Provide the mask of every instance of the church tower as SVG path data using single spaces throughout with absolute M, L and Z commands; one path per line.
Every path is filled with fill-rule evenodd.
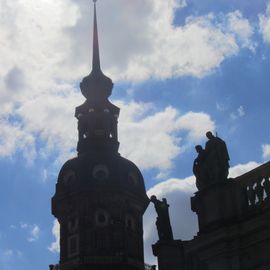
M 78 134 L 77 157 L 69 160 L 61 168 L 56 186 L 56 192 L 52 199 L 52 212 L 60 224 L 60 261 L 59 265 L 61 270 L 144 270 L 143 237 L 143 226 L 142 217 L 148 205 L 149 200 L 146 194 L 143 176 L 134 163 L 120 156 L 118 152 L 119 144 L 118 139 L 117 126 L 120 109 L 108 100 L 112 92 L 113 85 L 112 80 L 103 74 L 100 65 L 98 34 L 96 8 L 96 0 L 94 0 L 94 20 L 92 72 L 82 80 L 80 87 L 86 101 L 75 109 L 75 116 L 78 120 Z

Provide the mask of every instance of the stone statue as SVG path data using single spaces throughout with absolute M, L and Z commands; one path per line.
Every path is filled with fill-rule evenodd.
M 156 222 L 156 224 L 158 232 L 159 240 L 173 240 L 173 235 L 171 226 L 170 222 L 169 211 L 168 212 L 169 205 L 167 204 L 167 200 L 163 198 L 162 201 L 159 200 L 155 197 L 157 196 L 151 196 L 151 202 L 153 202 L 156 211 L 158 216 Z
M 205 155 L 205 151 L 202 147 L 201 145 L 196 145 L 195 148 L 198 154 L 193 164 L 193 172 L 196 178 L 196 185 L 199 191 L 205 188 L 206 187 L 207 177 L 207 172 L 205 169 L 205 160 L 206 156 Z
M 226 144 L 222 139 L 218 137 L 213 135 L 209 130 L 206 134 L 206 136 L 209 140 L 206 143 L 205 148 L 205 152 L 207 160 L 207 167 L 210 179 L 211 182 L 214 183 L 223 181 L 227 179 L 229 172 L 229 160 L 230 160 Z
M 222 139 L 213 135 L 210 131 L 205 134 L 209 141 L 206 142 L 205 149 L 202 148 L 202 146 L 198 145 L 195 147 L 198 155 L 194 161 L 193 166 L 193 172 L 196 177 L 196 184 L 198 189 L 201 190 L 208 186 L 212 184 L 223 182 L 227 179 L 229 171 L 229 160 L 230 160 L 226 144 Z

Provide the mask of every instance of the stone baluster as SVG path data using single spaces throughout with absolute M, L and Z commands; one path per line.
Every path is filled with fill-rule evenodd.
M 247 195 L 249 203 L 252 206 L 254 206 L 256 201 L 256 194 L 253 188 L 253 185 L 255 184 L 251 183 L 250 183 L 247 188 Z
M 265 177 L 265 181 L 264 181 L 263 185 L 266 195 L 267 198 L 270 198 L 270 185 L 269 176 L 267 177 Z
M 264 198 L 264 187 L 262 185 L 262 177 L 259 177 L 256 182 L 255 191 L 258 201 L 258 204 L 261 204 L 263 202 Z

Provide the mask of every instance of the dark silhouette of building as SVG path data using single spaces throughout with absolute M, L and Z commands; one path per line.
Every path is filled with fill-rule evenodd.
M 56 192 L 52 199 L 52 212 L 60 224 L 60 262 L 58 266 L 51 265 L 50 269 L 73 270 L 136 270 L 148 269 L 144 263 L 143 240 L 143 228 L 142 217 L 149 203 L 149 199 L 146 194 L 143 176 L 134 163 L 120 156 L 118 152 L 119 144 L 117 130 L 117 125 L 120 109 L 108 100 L 112 92 L 113 84 L 111 79 L 104 75 L 100 67 L 100 61 L 97 24 L 96 5 L 94 0 L 93 60 L 91 73 L 83 79 L 80 85 L 81 91 L 87 100 L 81 105 L 76 108 L 75 116 L 78 120 L 78 143 L 77 148 L 78 156 L 67 161 L 61 169 L 56 186 Z
M 191 199 L 191 206 L 193 211 L 198 215 L 199 231 L 197 235 L 191 241 L 185 241 L 160 238 L 158 242 L 153 245 L 153 253 L 158 259 L 159 270 L 270 270 L 270 258 L 269 254 L 270 248 L 270 162 L 269 162 L 243 175 L 233 179 L 226 179 L 225 182 L 223 176 L 219 181 L 209 182 L 207 178 L 209 174 L 199 175 L 204 182 L 197 184 L 199 190 Z M 228 168 L 228 154 L 223 141 L 219 138 L 219 143 L 214 146 L 214 151 L 226 152 L 224 162 L 225 165 L 217 168 L 217 172 L 224 171 L 223 167 Z M 195 163 L 204 162 L 207 157 L 200 159 L 196 158 Z M 214 157 L 211 163 L 216 164 Z M 222 148 L 218 145 L 223 144 Z M 200 155 L 201 149 L 198 150 Z M 200 167 L 200 163 L 196 165 Z

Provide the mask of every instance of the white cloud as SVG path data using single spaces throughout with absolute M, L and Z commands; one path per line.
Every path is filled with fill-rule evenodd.
M 120 152 L 126 157 L 133 161 L 142 169 L 158 168 L 161 170 L 169 169 L 172 165 L 172 161 L 181 151 L 179 144 L 180 138 L 176 135 L 177 128 L 174 124 L 177 118 L 178 113 L 176 109 L 169 107 L 163 111 L 154 113 L 137 120 L 137 113 L 131 109 L 135 106 L 140 110 L 147 110 L 142 103 L 140 104 L 133 104 L 122 104 L 122 110 L 119 123 L 119 139 L 121 143 Z M 162 144 L 162 151 L 158 151 L 158 150 Z
M 270 157 L 270 144 L 263 144 L 262 146 L 263 158 L 266 159 Z
M 228 14 L 225 26 L 223 20 L 224 15 L 209 14 L 199 17 L 189 17 L 183 26 L 177 26 L 173 24 L 176 10 L 181 12 L 181 8 L 186 6 L 186 1 L 168 0 L 129 1 L 124 0 L 117 2 L 109 0 L 104 3 L 99 2 L 98 11 L 100 20 L 102 59 L 106 59 L 103 65 L 105 69 L 114 79 L 143 80 L 150 78 L 162 79 L 186 75 L 201 77 L 216 69 L 226 58 L 236 55 L 241 47 L 250 45 L 249 40 L 253 32 L 249 23 L 238 10 Z M 81 44 L 89 44 L 89 37 L 81 35 L 87 24 L 91 26 L 91 20 L 86 20 L 89 16 L 89 5 L 78 2 L 82 16 L 70 33 L 75 36 L 74 40 L 79 40 Z M 79 47 L 74 41 L 73 51 L 77 58 L 72 60 L 84 65 L 85 54 L 90 56 L 88 45 Z M 80 65 L 82 70 L 87 68 Z
M 56 112 L 54 108 L 61 109 L 61 104 L 53 106 L 52 102 L 55 97 L 54 104 L 59 101 L 55 96 L 64 95 L 68 95 L 68 90 L 64 93 L 63 88 L 66 84 L 61 80 L 59 73 L 61 69 L 55 70 L 61 65 L 61 61 L 67 56 L 69 49 L 67 38 L 64 32 L 66 28 L 71 26 L 76 22 L 77 14 L 77 7 L 70 2 L 58 0 L 52 2 L 44 1 L 37 1 L 29 0 L 25 1 L 15 0 L 11 3 L 5 0 L 0 0 L 0 55 L 1 59 L 0 72 L 0 85 L 1 89 L 0 96 L 1 103 L 0 124 L 0 156 L 5 157 L 10 156 L 20 149 L 30 164 L 35 159 L 36 155 L 35 143 L 37 135 L 44 136 L 46 127 L 51 128 L 51 133 L 56 132 L 50 124 L 54 122 L 54 118 L 49 118 L 49 113 Z M 47 110 L 48 118 L 43 115 L 38 115 L 40 110 L 44 109 L 46 101 L 51 110 Z M 31 114 L 31 122 L 28 121 L 29 114 Z M 43 125 L 42 131 L 38 128 Z M 25 109 L 30 109 L 26 114 Z M 35 129 L 32 125 L 36 125 Z M 52 143 L 48 140 L 48 144 Z
M 225 112 L 227 109 L 227 105 L 223 103 L 216 102 L 216 109 L 221 112 Z
M 6 257 L 10 257 L 14 255 L 14 251 L 11 249 L 6 249 L 3 253 L 4 256 Z
M 0 156 L 10 156 L 20 149 L 31 163 L 37 155 L 43 156 L 53 151 L 59 152 L 60 160 L 70 156 L 76 146 L 77 136 L 74 109 L 83 99 L 80 93 L 74 89 L 73 80 L 80 79 L 89 72 L 89 64 L 91 57 L 90 41 L 92 20 L 92 8 L 88 1 L 57 0 L 53 1 L 15 0 L 13 4 L 6 0 L 0 0 L 1 5 L 0 16 L 0 88 L 1 111 L 0 134 Z M 184 75 L 203 76 L 220 65 L 224 59 L 238 53 L 240 47 L 235 35 L 240 33 L 237 29 L 246 29 L 245 37 L 249 37 L 247 23 L 239 12 L 229 17 L 239 24 L 238 28 L 229 30 L 216 23 L 217 18 L 213 14 L 201 17 L 189 17 L 182 27 L 173 25 L 174 13 L 187 5 L 186 1 L 167 0 L 130 1 L 122 0 L 117 2 L 110 0 L 98 3 L 99 22 L 103 68 L 116 80 L 123 79 L 138 80 L 150 78 L 165 78 Z M 207 114 L 191 112 L 180 116 L 176 109 L 169 107 L 159 112 L 147 114 L 146 105 L 129 103 L 129 110 L 123 108 L 120 121 L 120 131 L 121 151 L 144 168 L 157 168 L 164 171 L 172 166 L 172 161 L 185 147 L 181 142 L 182 135 L 177 134 L 185 130 L 188 134 L 188 142 L 198 141 L 205 130 L 214 128 L 214 123 Z M 37 144 L 39 139 L 46 143 L 45 149 L 37 149 Z M 136 118 L 133 110 L 142 110 L 141 118 Z M 156 150 L 161 144 L 165 146 L 161 155 Z M 148 153 L 142 161 L 142 152 Z M 127 142 L 129 138 L 133 143 Z
M 27 231 L 29 235 L 27 238 L 27 241 L 30 242 L 34 242 L 38 240 L 40 236 L 41 231 L 39 226 L 35 224 L 33 224 L 33 225 L 22 222 L 20 222 L 20 228 Z
M 51 252 L 56 253 L 56 252 L 59 253 L 60 251 L 60 225 L 56 219 L 55 218 L 52 230 L 52 233 L 55 238 L 55 241 L 51 243 L 51 244 L 48 248 Z
M 245 116 L 245 111 L 243 106 L 240 106 L 237 111 L 238 111 L 238 115 L 241 117 Z
M 24 130 L 29 134 L 34 134 L 38 138 L 46 142 L 46 147 L 43 151 L 43 156 L 53 151 L 60 151 L 60 155 L 65 156 L 69 155 L 72 148 L 76 148 L 77 134 L 77 125 L 76 120 L 74 117 L 74 111 L 76 106 L 82 103 L 82 99 L 80 95 L 76 93 L 71 89 L 66 89 L 66 93 L 64 95 L 50 94 L 52 95 L 42 94 L 30 100 L 25 102 L 16 110 L 16 114 L 21 117 L 24 124 Z
M 103 65 L 106 71 L 112 75 L 114 79 L 142 80 L 153 77 L 158 78 L 167 78 L 184 75 L 203 76 L 219 66 L 226 58 L 237 54 L 242 44 L 246 42 L 252 33 L 250 25 L 240 12 L 229 13 L 228 26 L 224 28 L 217 22 L 219 17 L 212 14 L 201 17 L 189 17 L 183 26 L 173 26 L 175 12 L 186 6 L 186 1 L 172 0 L 164 1 L 160 0 L 136 1 L 123 0 L 119 1 L 108 0 L 98 4 L 99 22 L 102 58 L 106 60 Z M 0 52 L 1 60 L 0 75 L 4 80 L 7 89 L 16 89 L 16 96 L 23 99 L 25 92 L 32 88 L 30 96 L 45 90 L 54 89 L 54 84 L 59 80 L 65 80 L 79 79 L 89 71 L 91 52 L 90 42 L 92 21 L 92 6 L 89 2 L 69 0 L 41 1 L 28 0 L 24 1 L 14 0 L 12 5 L 6 0 L 1 0 L 0 27 L 1 38 L 6 42 L 0 42 Z M 240 36 L 240 41 L 236 38 Z
M 231 34 L 222 32 L 219 28 L 214 25 L 212 16 L 197 17 L 189 17 L 184 27 L 176 27 L 172 26 L 171 21 L 164 21 L 165 15 L 157 19 L 157 27 L 150 25 L 151 34 L 155 37 L 148 41 L 151 52 L 139 52 L 131 58 L 127 64 L 127 71 L 125 75 L 121 70 L 117 70 L 117 73 L 122 74 L 125 78 L 133 80 L 144 80 L 151 77 L 161 79 L 186 75 L 201 77 L 207 74 L 216 68 L 220 66 L 224 59 L 237 54 L 239 50 L 238 44 Z M 156 17 L 156 14 L 151 14 L 150 16 Z
M 237 120 L 239 118 L 244 117 L 246 113 L 243 106 L 242 105 L 236 110 L 237 111 L 230 114 L 230 118 L 233 120 Z
M 6 0 L 1 0 L 0 21 L 0 32 L 1 36 L 0 49 L 1 60 L 0 71 L 0 76 L 2 83 L 4 83 L 1 93 L 1 97 L 7 103 L 16 100 L 17 103 L 25 101 L 34 96 L 45 91 L 49 92 L 54 90 L 55 81 L 61 77 L 59 73 L 60 71 L 61 62 L 68 54 L 70 44 L 64 31 L 68 27 L 72 26 L 76 22 L 77 14 L 77 8 L 69 1 L 64 1 L 59 0 L 53 1 L 41 1 L 27 0 L 25 1 L 15 0 L 11 3 Z
M 23 257 L 23 253 L 19 250 L 9 249 L 11 248 L 5 248 L 7 249 L 0 250 L 0 265 L 2 268 L 0 269 L 9 269 L 9 267 L 6 268 L 7 265 L 11 266 L 9 262 L 13 260 L 18 258 L 22 258 Z
M 245 164 L 240 164 L 236 165 L 231 168 L 230 169 L 229 173 L 229 177 L 234 178 L 239 176 L 257 167 L 262 165 L 254 161 L 251 161 Z
M 149 169 L 156 168 L 162 171 L 165 171 L 171 168 L 173 164 L 173 160 L 191 144 L 200 141 L 204 136 L 206 131 L 213 130 L 215 126 L 209 115 L 202 113 L 189 112 L 182 115 L 173 107 L 168 107 L 161 111 L 155 111 L 154 107 L 148 104 L 131 102 L 131 103 L 116 102 L 121 108 L 121 112 L 119 122 L 119 133 L 121 145 L 120 152 L 126 157 L 132 160 L 142 169 Z M 181 142 L 184 135 L 181 135 L 181 132 L 187 132 L 185 144 Z M 162 145 L 162 152 L 160 148 Z
M 208 131 L 213 131 L 215 128 L 215 124 L 212 120 L 210 116 L 208 114 L 201 112 L 199 113 L 195 112 L 189 112 L 179 117 L 176 123 L 179 129 L 183 129 L 188 131 L 188 136 L 190 140 L 192 143 L 201 141 L 202 138 L 205 137 L 205 133 Z
M 48 176 L 48 170 L 47 169 L 43 169 L 42 172 L 42 182 L 45 183 L 47 182 Z
M 204 137 L 205 131 L 214 129 L 214 124 L 209 115 L 202 113 L 189 112 L 181 115 L 174 107 L 168 107 L 163 110 L 159 111 L 152 104 L 131 102 L 127 103 L 120 101 L 115 102 L 121 109 L 119 128 L 120 151 L 123 156 L 129 158 L 139 165 L 140 169 L 148 169 L 155 168 L 162 171 L 170 169 L 174 158 L 180 154 L 191 143 L 196 142 Z M 73 116 L 75 107 L 82 102 L 82 97 L 71 89 L 66 89 L 66 95 L 50 95 L 42 94 L 34 98 L 24 102 L 16 111 L 16 115 L 20 117 L 24 123 L 17 126 L 4 122 L 0 131 L 0 139 L 2 136 L 3 145 L 0 144 L 0 155 L 12 155 L 16 150 L 21 149 L 29 159 L 34 160 L 37 151 L 41 156 L 46 156 L 53 151 L 59 154 L 59 162 L 71 157 L 73 149 L 75 149 L 77 141 L 77 125 L 76 120 Z M 46 143 L 45 148 L 37 149 L 36 141 L 40 139 Z M 185 136 L 180 134 L 184 131 L 188 133 L 185 145 L 180 140 Z M 157 150 L 162 144 L 162 152 Z M 151 158 L 155 155 L 155 159 Z
M 226 26 L 230 32 L 231 31 L 234 34 L 236 39 L 239 39 L 241 46 L 246 47 L 253 51 L 255 50 L 255 45 L 252 41 L 251 38 L 254 32 L 254 30 L 250 23 L 249 23 L 248 19 L 245 19 L 242 14 L 239 10 L 230 13 L 226 15 L 228 21 Z
M 40 235 L 40 230 L 39 226 L 38 226 L 35 224 L 34 224 L 31 229 L 30 232 L 30 238 L 29 236 L 27 240 L 30 242 L 34 242 L 38 240 Z
M 30 134 L 25 131 L 22 124 L 16 123 L 12 124 L 5 120 L 0 120 L 0 156 L 3 157 L 9 157 L 13 155 L 16 151 L 21 150 L 23 153 L 26 160 L 30 163 L 32 162 L 36 155 L 36 153 L 34 145 L 35 140 L 33 134 Z
M 260 33 L 262 34 L 263 38 L 263 39 L 266 43 L 270 43 L 270 3 L 267 4 L 266 13 L 264 14 L 259 14 L 259 19 Z
M 21 229 L 25 229 L 29 227 L 30 226 L 26 223 L 22 222 L 20 222 L 20 225 Z

